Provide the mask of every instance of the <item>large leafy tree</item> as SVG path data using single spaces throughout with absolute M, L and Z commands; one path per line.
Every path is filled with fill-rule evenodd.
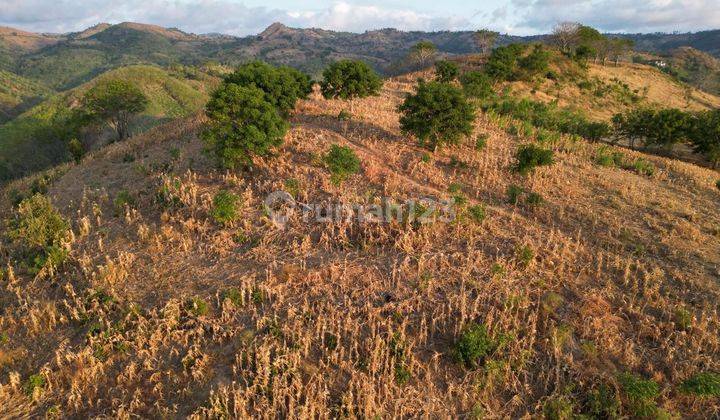
M 352 101 L 356 98 L 360 98 L 377 95 L 382 87 L 382 81 L 373 69 L 365 63 L 361 61 L 349 60 L 342 60 L 332 64 L 324 70 L 321 85 L 322 94 L 327 99 L 336 99 L 349 100 L 352 108 Z
M 475 110 L 472 104 L 468 102 L 460 89 L 447 83 L 420 81 L 415 94 L 408 95 L 397 111 L 401 112 L 400 124 L 403 132 L 414 135 L 425 148 L 434 149 L 445 144 L 457 144 L 462 137 L 472 134 Z
M 202 136 L 222 166 L 229 169 L 252 164 L 252 156 L 266 156 L 271 152 L 272 148 L 281 145 L 288 126 L 287 122 L 283 119 L 277 107 L 267 99 L 266 95 L 260 88 L 253 86 L 243 86 L 233 83 L 223 83 L 213 94 L 205 109 L 209 120 Z
M 720 163 L 720 110 L 713 110 L 711 111 L 706 111 L 697 115 L 694 122 L 694 126 L 691 135 L 691 141 L 695 152 L 703 154 L 713 165 L 715 169 Z
M 307 97 L 312 90 L 312 82 L 308 76 L 290 67 L 275 67 L 261 61 L 254 61 L 240 66 L 231 74 L 225 77 L 225 83 L 243 86 L 253 86 L 265 92 L 265 99 L 278 109 L 284 117 L 294 108 L 298 99 Z
M 123 140 L 130 135 L 129 125 L 131 117 L 147 109 L 148 99 L 138 87 L 129 82 L 117 79 L 102 81 L 86 92 L 82 100 L 83 110 L 90 120 L 106 122 L 117 132 L 118 140 Z

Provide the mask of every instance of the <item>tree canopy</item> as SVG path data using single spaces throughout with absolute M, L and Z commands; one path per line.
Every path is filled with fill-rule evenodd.
M 475 116 L 475 110 L 472 104 L 468 102 L 460 89 L 447 83 L 421 81 L 417 87 L 416 93 L 408 96 L 398 109 L 401 114 L 400 123 L 403 132 L 413 134 L 423 146 L 432 149 L 445 144 L 455 144 L 464 136 L 468 136 L 472 133 Z
M 118 133 L 118 140 L 123 140 L 129 136 L 129 124 L 132 116 L 145 110 L 148 104 L 148 99 L 140 89 L 131 83 L 117 79 L 102 81 L 86 92 L 82 100 L 82 109 L 90 120 L 106 122 Z
M 324 70 L 321 85 L 322 94 L 327 99 L 338 99 L 349 100 L 376 95 L 382 86 L 382 81 L 373 69 L 365 63 L 361 61 L 349 60 L 342 60 L 332 64 Z

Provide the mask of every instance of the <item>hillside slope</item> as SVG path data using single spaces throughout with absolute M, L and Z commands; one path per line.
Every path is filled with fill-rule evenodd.
M 130 81 L 144 91 L 149 100 L 148 109 L 134 121 L 133 132 L 141 132 L 168 120 L 188 115 L 202 108 L 209 97 L 209 93 L 218 82 L 218 78 L 193 70 L 186 75 L 181 68 L 177 73 L 150 66 L 131 66 L 108 72 L 77 88 L 55 95 L 11 121 L 0 126 L 0 179 L 14 177 L 51 166 L 68 159 L 65 142 L 57 139 L 63 131 L 64 121 L 78 104 L 85 91 L 100 81 L 115 78 Z M 90 132 L 86 143 L 100 146 L 109 137 L 109 133 Z
M 20 114 L 46 97 L 50 95 L 51 90 L 40 84 L 7 71 L 0 69 L 0 124 L 4 123 Z
M 324 100 L 317 94 L 297 107 L 285 144 L 270 161 L 258 160 L 252 172 L 218 173 L 196 134 L 204 119 L 198 115 L 170 123 L 125 142 L 95 152 L 78 165 L 66 165 L 54 171 L 48 194 L 75 229 L 70 263 L 56 275 L 35 279 L 14 259 L 7 266 L 0 290 L 4 310 L 0 319 L 0 407 L 9 416 L 214 417 L 476 417 L 499 418 L 540 417 L 549 407 L 589 415 L 602 397 L 598 417 L 617 406 L 618 414 L 631 417 L 637 408 L 624 372 L 655 381 L 660 391 L 647 402 L 669 412 L 695 418 L 720 416 L 718 400 L 687 397 L 676 386 L 698 371 L 720 371 L 720 321 L 716 310 L 720 292 L 720 193 L 715 186 L 718 173 L 680 162 L 565 139 L 544 146 L 556 150 L 556 163 L 524 179 L 512 170 L 517 146 L 534 140 L 507 134 L 508 119 L 479 115 L 475 135 L 486 134 L 488 147 L 477 151 L 474 139 L 431 156 L 399 132 L 396 107 L 416 79 L 409 77 L 388 81 L 380 97 L 355 101 L 356 120 L 345 123 L 335 117 L 348 104 Z M 453 222 L 366 224 L 355 221 L 314 222 L 295 212 L 283 230 L 271 222 L 262 204 L 269 193 L 286 188 L 302 203 L 382 204 L 426 197 L 462 196 L 461 217 Z M 337 188 L 319 159 L 335 143 L 353 148 L 362 161 L 362 171 Z M 476 368 L 462 366 L 454 360 L 455 342 L 472 323 L 485 324 L 488 334 L 475 333 L 486 352 Z M 241 196 L 241 221 L 229 227 L 218 226 L 211 218 L 213 196 L 223 188 Z M 652 176 L 594 164 L 597 153 L 623 152 L 627 159 L 644 159 L 657 167 Z M 487 218 L 475 221 L 465 210 L 482 202 Z M 516 205 L 508 203 L 507 192 L 513 185 L 524 188 Z M 33 180 L 23 180 L 7 189 L 22 193 Z M 542 203 L 529 204 L 529 192 L 542 195 Z M 12 216 L 7 199 L 2 214 Z

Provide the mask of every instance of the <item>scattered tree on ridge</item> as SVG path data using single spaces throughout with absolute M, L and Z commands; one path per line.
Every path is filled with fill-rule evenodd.
M 324 70 L 321 85 L 322 94 L 327 99 L 340 99 L 350 101 L 351 111 L 353 106 L 353 100 L 356 98 L 362 98 L 378 94 L 382 86 L 382 81 L 372 68 L 362 61 L 346 60 L 342 60 L 332 64 Z
M 552 29 L 551 39 L 552 43 L 558 47 L 563 52 L 570 52 L 572 46 L 576 45 L 579 39 L 581 24 L 574 22 L 560 22 Z
M 432 150 L 442 145 L 449 144 L 457 144 L 462 137 L 471 135 L 475 116 L 475 110 L 472 104 L 468 102 L 460 89 L 452 85 L 438 82 L 428 82 L 420 81 L 414 94 L 407 96 L 404 102 L 398 109 L 401 114 L 400 123 L 403 133 L 413 134 L 419 141 L 422 146 Z
M 123 140 L 130 136 L 129 124 L 132 117 L 146 109 L 148 104 L 147 98 L 137 86 L 122 80 L 115 79 L 98 83 L 85 94 L 82 100 L 82 108 L 86 115 L 91 121 L 106 122 L 117 132 L 118 140 Z
M 474 35 L 474 40 L 483 55 L 489 54 L 497 39 L 500 33 L 487 29 L 481 29 L 476 31 Z
M 209 121 L 201 135 L 208 145 L 213 151 L 221 166 L 230 169 L 243 165 L 251 165 L 253 156 L 267 156 L 272 148 L 281 145 L 288 126 L 276 107 L 266 99 L 265 93 L 260 89 L 254 86 L 241 86 L 234 83 L 223 83 L 213 94 L 206 107 L 206 111 Z
M 409 56 L 413 62 L 414 62 L 418 65 L 426 65 L 434 58 L 437 53 L 437 48 L 432 42 L 428 41 L 421 41 L 411 47 Z
M 299 98 L 306 98 L 312 90 L 312 83 L 309 77 L 298 71 L 289 67 L 276 67 L 261 61 L 254 61 L 240 66 L 232 73 L 225 77 L 225 83 L 231 83 L 241 86 L 253 86 L 262 90 L 265 94 L 265 99 L 277 108 L 283 116 L 287 116 L 294 107 Z

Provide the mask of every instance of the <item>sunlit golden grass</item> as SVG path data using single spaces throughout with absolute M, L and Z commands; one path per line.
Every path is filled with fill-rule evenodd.
M 416 75 L 390 80 L 380 96 L 356 101 L 351 122 L 335 118 L 347 103 L 323 100 L 318 94 L 298 105 L 284 145 L 271 160 L 258 160 L 251 171 L 231 173 L 216 170 L 197 137 L 202 116 L 180 120 L 89 155 L 81 164 L 62 167 L 48 194 L 63 214 L 74 222 L 71 262 L 52 278 L 34 278 L 4 249 L 1 287 L 0 346 L 0 411 L 9 416 L 246 418 L 371 417 L 485 418 L 540 417 L 549 400 L 568 398 L 577 413 L 587 412 L 589 395 L 603 385 L 619 390 L 617 375 L 628 371 L 658 382 L 662 391 L 656 403 L 668 412 L 705 419 L 720 414 L 717 400 L 682 396 L 676 387 L 695 372 L 720 370 L 719 318 L 720 201 L 715 172 L 685 163 L 623 150 L 628 157 L 648 159 L 658 168 L 652 177 L 594 164 L 597 145 L 565 138 L 552 145 L 557 163 L 523 178 L 512 170 L 516 147 L 532 140 L 506 134 L 507 119 L 478 115 L 476 135 L 487 134 L 487 146 L 478 152 L 474 139 L 423 158 L 428 152 L 400 133 L 396 109 Z M 268 193 L 293 185 L 298 202 L 379 203 L 381 198 L 466 197 L 468 206 L 484 204 L 488 216 L 481 224 L 465 217 L 451 223 L 362 225 L 355 222 L 306 223 L 296 214 L 282 231 L 273 224 L 261 206 Z M 484 324 L 492 341 L 500 343 L 474 370 L 457 363 L 452 353 L 459 336 L 472 323 Z M 361 159 L 362 171 L 336 187 L 320 159 L 333 143 L 351 147 Z M 225 228 L 212 220 L 212 198 L 222 189 L 240 196 L 241 219 Z M 526 190 L 518 205 L 508 204 L 507 191 L 513 184 Z M 134 199 L 118 213 L 113 202 L 122 190 Z M 528 205 L 527 193 L 541 194 L 542 204 Z M 45 384 L 28 392 L 31 374 Z M 688 312 L 691 325 L 681 327 L 677 315 Z M 22 190 L 31 181 L 25 180 L 8 187 Z M 622 414 L 632 415 L 625 403 Z

